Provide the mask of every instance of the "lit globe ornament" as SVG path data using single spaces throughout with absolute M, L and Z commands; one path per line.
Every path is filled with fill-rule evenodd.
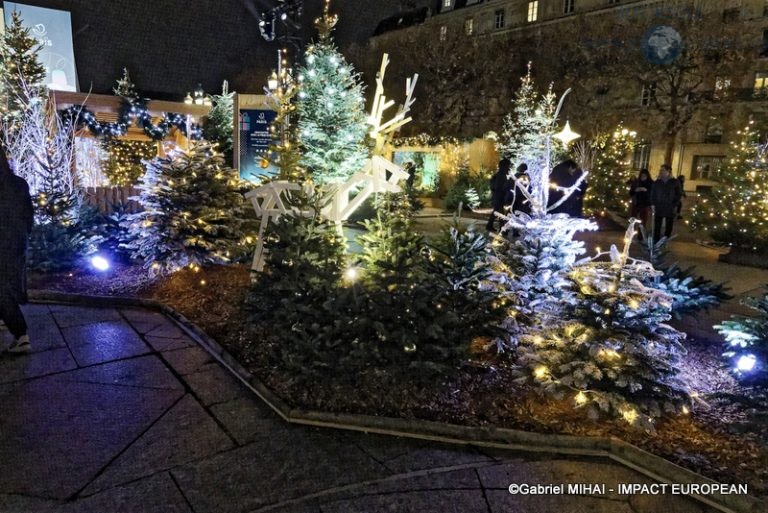
M 653 64 L 662 65 L 668 65 L 678 58 L 682 49 L 681 36 L 675 29 L 669 26 L 662 25 L 649 28 L 644 34 L 641 41 L 641 46 L 642 52 L 646 59 Z
M 565 127 L 559 132 L 555 134 L 554 133 L 554 137 L 560 140 L 566 147 L 570 145 L 570 143 L 582 136 L 572 130 L 570 126 L 569 121 L 566 121 Z

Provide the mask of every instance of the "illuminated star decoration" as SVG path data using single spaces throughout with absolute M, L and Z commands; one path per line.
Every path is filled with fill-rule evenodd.
M 554 134 L 554 137 L 560 140 L 566 147 L 572 142 L 582 136 L 572 130 L 568 120 L 563 128 L 559 133 Z

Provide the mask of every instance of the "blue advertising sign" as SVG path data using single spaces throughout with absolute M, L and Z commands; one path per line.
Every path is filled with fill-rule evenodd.
M 240 171 L 241 178 L 258 182 L 259 176 L 268 175 L 275 175 L 278 171 L 276 167 L 270 164 L 264 168 L 269 150 L 274 141 L 270 128 L 277 115 L 276 111 L 253 109 L 240 109 L 238 127 L 240 147 L 239 155 Z
M 14 2 L 4 2 L 4 20 L 7 27 L 12 21 L 12 15 L 14 10 L 18 11 L 24 26 L 29 28 L 32 36 L 38 40 L 42 46 L 39 56 L 40 61 L 48 71 L 45 80 L 46 85 L 51 89 L 66 91 L 77 91 L 77 77 L 75 63 L 70 12 L 26 5 Z

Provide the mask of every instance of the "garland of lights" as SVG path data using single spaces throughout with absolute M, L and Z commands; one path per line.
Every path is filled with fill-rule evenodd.
M 134 122 L 143 129 L 145 134 L 153 140 L 157 141 L 165 139 L 174 126 L 187 136 L 187 117 L 177 113 L 165 113 L 158 124 L 154 124 L 146 106 L 147 100 L 143 99 L 133 99 L 124 97 L 123 96 L 117 122 L 99 122 L 96 118 L 95 114 L 86 107 L 81 105 L 74 105 L 62 111 L 62 119 L 78 127 L 85 125 L 92 134 L 97 137 L 111 138 L 124 136 L 129 128 Z M 191 124 L 189 138 L 196 140 L 202 137 L 201 127 L 197 124 Z
M 458 138 L 449 136 L 435 136 L 424 133 L 419 134 L 419 135 L 407 137 L 400 137 L 392 141 L 392 147 L 415 146 L 459 145 L 461 142 Z

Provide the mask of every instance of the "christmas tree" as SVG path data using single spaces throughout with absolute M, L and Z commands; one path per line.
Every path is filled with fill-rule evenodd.
M 241 186 L 237 171 L 224 166 L 222 156 L 208 143 L 195 143 L 187 150 L 172 151 L 164 158 L 157 158 L 148 163 L 147 172 L 140 181 L 140 202 L 144 210 L 127 218 L 130 241 L 126 246 L 132 253 L 134 258 L 140 258 L 153 274 L 168 274 L 187 266 L 196 269 L 207 263 L 227 263 L 246 248 L 247 239 L 252 238 L 247 222 L 250 211 L 241 192 Z
M 591 216 L 604 215 L 608 210 L 628 217 L 630 209 L 629 185 L 634 176 L 629 157 L 635 145 L 636 133 L 620 126 L 611 133 L 599 134 L 594 140 L 589 142 L 591 152 L 594 156 L 591 163 L 589 183 L 584 199 L 585 213 Z
M 276 90 L 269 92 L 269 96 L 277 113 L 276 117 L 270 127 L 275 142 L 270 148 L 270 152 L 274 157 L 279 170 L 279 179 L 298 183 L 303 182 L 307 179 L 307 172 L 302 166 L 302 154 L 298 143 L 297 126 L 292 117 L 296 109 L 296 97 L 299 92 L 299 86 L 294 80 L 290 72 L 283 67 L 278 78 L 278 86 Z
M 696 273 L 694 267 L 681 268 L 677 262 L 669 263 L 668 238 L 663 238 L 656 242 L 650 237 L 645 237 L 642 246 L 647 254 L 647 260 L 660 274 L 653 276 L 647 276 L 643 282 L 646 286 L 662 290 L 672 298 L 672 313 L 677 320 L 687 315 L 693 315 L 700 311 L 717 307 L 724 301 L 732 299 L 723 283 L 716 283 Z
M 114 95 L 132 101 L 139 99 L 139 95 L 134 84 L 131 79 L 127 68 L 123 68 L 123 76 L 117 80 L 117 83 L 113 90 Z
M 10 25 L 6 26 L 2 39 L 2 47 L 0 51 L 2 58 L 2 67 L 0 67 L 0 90 L 2 94 L 0 106 L 3 110 L 3 115 L 13 119 L 19 119 L 28 107 L 30 100 L 40 94 L 46 74 L 46 70 L 40 62 L 39 55 L 42 45 L 38 40 L 31 35 L 31 30 L 23 26 L 23 22 L 18 12 L 14 9 Z
M 521 86 L 515 93 L 513 100 L 513 110 L 504 119 L 503 129 L 496 147 L 500 154 L 509 159 L 513 164 L 513 168 L 525 162 L 529 167 L 543 165 L 542 158 L 554 159 L 554 147 L 550 151 L 544 146 L 547 140 L 552 141 L 551 137 L 547 138 L 555 133 L 554 115 L 556 107 L 555 102 L 555 96 L 551 85 L 545 95 L 540 96 L 535 86 L 531 73 L 531 67 L 529 63 L 527 74 L 521 80 Z M 547 165 L 551 166 L 551 161 Z
M 768 195 L 768 143 L 758 129 L 753 119 L 744 128 L 738 132 L 739 138 L 731 143 L 728 158 L 715 177 L 716 183 L 711 192 L 706 195 L 693 207 L 691 225 L 695 230 L 701 230 L 711 236 L 715 241 L 749 251 L 758 252 L 768 251 L 768 204 L 765 200 Z
M 523 88 L 515 95 L 513 113 L 505 122 L 506 143 L 504 147 L 510 155 L 527 164 L 528 183 L 517 181 L 516 191 L 525 196 L 524 200 L 530 208 L 530 213 L 512 212 L 505 216 L 506 222 L 502 230 L 503 235 L 494 239 L 492 264 L 494 269 L 492 280 L 496 283 L 501 300 L 513 304 L 506 324 L 510 336 L 508 342 L 500 341 L 501 346 L 516 344 L 515 339 L 529 327 L 560 318 L 565 308 L 574 298 L 567 277 L 578 256 L 585 252 L 584 243 L 573 239 L 576 233 L 597 228 L 592 222 L 582 219 L 575 219 L 565 214 L 550 214 L 554 210 L 581 186 L 586 173 L 571 187 L 554 189 L 550 183 L 553 155 L 557 148 L 552 141 L 558 113 L 555 107 L 555 98 L 551 88 L 542 96 L 533 89 L 530 73 L 523 79 Z M 550 202 L 550 193 L 553 189 L 561 193 L 560 200 Z
M 223 82 L 221 95 L 212 95 L 212 107 L 207 116 L 203 124 L 203 138 L 218 145 L 218 150 L 223 154 L 225 161 L 228 165 L 232 162 L 233 154 L 234 107 L 234 92 L 229 92 L 227 80 Z
M 652 430 L 654 419 L 664 414 L 686 412 L 688 395 L 676 377 L 676 364 L 684 350 L 681 344 L 686 335 L 665 324 L 671 317 L 672 297 L 660 290 L 644 286 L 643 282 L 660 274 L 649 263 L 629 258 L 629 248 L 636 228 L 633 222 L 626 233 L 624 250 L 621 254 L 615 247 L 610 248 L 610 261 L 602 261 L 601 253 L 586 263 L 575 266 L 568 276 L 574 295 L 559 320 L 552 319 L 528 330 L 520 337 L 516 353 L 521 380 L 531 379 L 558 398 L 572 397 L 576 407 L 587 407 L 593 419 L 603 412 L 621 417 L 631 424 Z
M 75 133 L 71 124 L 63 123 L 49 102 L 47 95 L 35 95 L 22 84 L 23 94 L 29 99 L 23 117 L 18 120 L 7 117 L 2 120 L 2 130 L 9 156 L 15 162 L 15 172 L 29 183 L 35 209 L 35 222 L 29 243 L 29 266 L 34 269 L 48 271 L 71 268 L 78 259 L 95 251 L 98 240 L 85 234 L 87 229 L 83 221 L 83 198 L 73 171 L 75 163 L 74 145 Z
M 112 138 L 107 138 L 102 143 L 103 149 L 107 152 L 108 156 L 104 164 L 103 173 L 111 185 L 121 187 L 136 184 L 146 171 L 144 162 L 153 159 L 157 154 L 157 143 L 150 141 L 131 140 Z
M 764 385 L 768 383 L 768 367 L 765 362 L 768 361 L 768 292 L 761 297 L 748 297 L 741 303 L 756 311 L 757 315 L 752 317 L 740 316 L 734 316 L 729 320 L 714 327 L 726 339 L 726 350 L 723 355 L 732 363 L 734 373 L 746 382 L 757 383 Z
M 338 51 L 332 38 L 331 33 L 338 18 L 329 14 L 329 1 L 325 2 L 324 15 L 316 23 L 319 33 L 319 40 L 308 48 L 305 55 L 305 65 L 297 71 L 300 88 L 298 95 L 298 133 L 303 149 L 302 165 L 307 168 L 314 180 L 321 184 L 342 182 L 361 169 L 369 153 L 365 143 L 369 128 L 364 107 L 363 90 L 359 76 Z

